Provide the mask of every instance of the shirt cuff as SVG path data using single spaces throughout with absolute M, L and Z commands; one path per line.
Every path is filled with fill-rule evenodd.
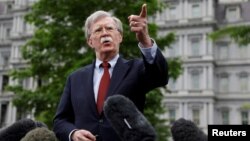
M 69 141 L 72 141 L 71 137 L 73 133 L 74 132 L 78 130 L 76 129 L 75 129 L 71 131 L 69 135 Z
M 156 43 L 152 38 L 151 40 L 153 44 L 152 47 L 147 47 L 149 48 L 144 47 L 140 42 L 138 45 L 138 46 L 140 49 L 146 60 L 149 64 L 153 64 L 156 54 L 157 49 L 158 47 Z

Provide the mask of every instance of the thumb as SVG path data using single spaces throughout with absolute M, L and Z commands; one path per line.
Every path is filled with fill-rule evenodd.
M 144 4 L 143 3 L 141 11 L 139 16 L 143 18 L 146 18 L 147 16 L 147 6 L 148 5 Z

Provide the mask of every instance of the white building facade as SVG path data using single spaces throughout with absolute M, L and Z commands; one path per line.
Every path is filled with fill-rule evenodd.
M 32 26 L 24 22 L 24 16 L 27 12 L 32 4 L 35 0 L 8 0 L 0 2 L 0 128 L 7 126 L 13 123 L 18 119 L 23 118 L 23 113 L 19 113 L 16 107 L 13 106 L 12 97 L 13 99 L 14 94 L 6 91 L 6 86 L 15 84 L 20 83 L 26 88 L 33 88 L 35 87 L 34 83 L 32 79 L 18 80 L 13 81 L 9 76 L 10 70 L 15 69 L 21 69 L 26 66 L 26 62 L 22 59 L 21 52 L 21 46 L 24 45 L 27 40 L 32 37 L 33 31 L 33 26 Z
M 248 15 L 250 7 L 250 3 L 246 2 L 220 3 L 216 0 L 165 0 L 169 7 L 156 15 L 154 20 L 160 26 L 159 36 L 163 36 L 170 32 L 174 32 L 176 36 L 176 41 L 172 44 L 171 48 L 164 51 L 167 58 L 180 57 L 183 62 L 183 72 L 176 81 L 170 80 L 168 87 L 170 92 L 165 91 L 165 96 L 164 103 L 168 110 L 166 117 L 172 122 L 181 117 L 192 120 L 201 128 L 206 132 L 208 124 L 249 124 L 250 120 L 249 116 L 250 112 L 249 106 L 250 100 L 250 50 L 248 46 L 244 47 L 240 47 L 228 37 L 215 42 L 209 39 L 209 34 L 218 29 L 228 25 L 245 24 L 249 24 L 250 18 Z M 0 128 L 11 124 L 23 116 L 18 112 L 17 108 L 13 106 L 12 99 L 14 95 L 6 91 L 5 86 L 20 83 L 26 88 L 31 89 L 36 88 L 36 84 L 33 79 L 17 80 L 13 81 L 8 74 L 10 69 L 21 69 L 27 65 L 21 55 L 21 47 L 33 35 L 33 26 L 24 22 L 24 15 L 29 10 L 29 6 L 36 0 L 9 0 L 5 2 L 0 2 Z
M 177 80 L 170 80 L 169 85 L 166 87 L 171 91 L 166 91 L 164 102 L 168 110 L 166 117 L 169 119 L 170 123 L 177 119 L 182 117 L 193 121 L 201 128 L 207 132 L 207 125 L 212 124 L 249 124 L 250 120 L 250 82 L 249 78 L 250 70 L 250 46 L 239 47 L 231 38 L 226 37 L 217 41 L 212 41 L 208 35 L 222 27 L 233 25 L 250 25 L 250 18 L 247 14 L 250 8 L 250 1 L 242 2 L 220 3 L 216 0 L 165 0 L 169 7 L 161 13 L 157 13 L 156 22 L 160 27 L 160 31 L 159 35 L 163 36 L 170 32 L 174 32 L 176 36 L 176 41 L 169 49 L 165 50 L 166 57 L 170 58 L 175 57 L 179 57 L 183 62 L 183 72 Z

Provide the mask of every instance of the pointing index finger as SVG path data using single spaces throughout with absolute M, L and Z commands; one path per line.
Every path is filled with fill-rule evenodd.
M 148 5 L 144 4 L 143 3 L 141 11 L 139 16 L 143 18 L 146 18 L 147 16 L 147 6 Z

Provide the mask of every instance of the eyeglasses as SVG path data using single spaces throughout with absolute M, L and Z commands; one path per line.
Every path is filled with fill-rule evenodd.
M 102 34 L 104 31 L 108 33 L 111 33 L 117 30 L 117 28 L 113 26 L 109 25 L 103 27 L 99 26 L 93 29 L 93 30 L 92 34 L 97 36 Z

